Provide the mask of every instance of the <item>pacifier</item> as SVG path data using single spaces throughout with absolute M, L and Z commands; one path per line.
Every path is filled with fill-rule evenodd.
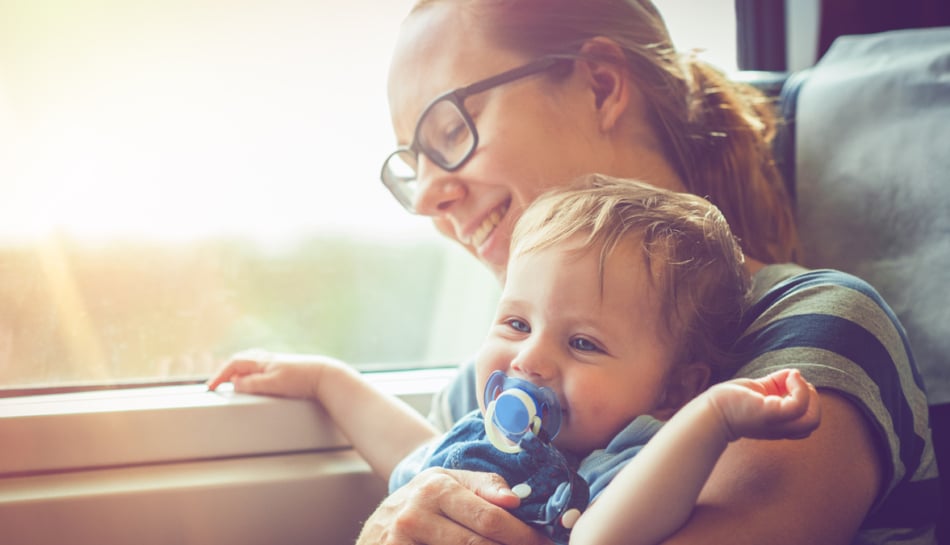
M 550 388 L 536 386 L 529 381 L 507 376 L 501 371 L 494 371 L 487 381 L 484 394 L 484 400 L 486 408 L 485 423 L 486 436 L 495 447 L 505 453 L 516 453 L 521 451 L 520 442 L 529 431 L 544 440 L 551 441 L 558 433 L 561 423 L 561 412 L 556 395 Z

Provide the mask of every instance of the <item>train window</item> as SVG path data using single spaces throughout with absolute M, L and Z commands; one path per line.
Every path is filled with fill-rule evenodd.
M 379 163 L 393 145 L 385 94 L 387 65 L 398 24 L 409 8 L 409 1 L 242 2 L 222 5 L 215 2 L 98 0 L 89 4 L 53 0 L 40 3 L 0 3 L 0 255 L 0 383 L 5 388 L 188 379 L 206 377 L 230 352 L 254 346 L 297 352 L 330 353 L 362 366 L 417 366 L 459 361 L 478 342 L 493 305 L 495 281 L 469 258 L 437 236 L 427 220 L 406 214 L 378 182 Z M 462 327 L 440 327 L 447 322 L 443 312 L 471 322 Z M 467 289 L 448 289 L 449 277 Z
M 679 50 L 692 50 L 703 59 L 728 73 L 737 70 L 736 12 L 734 0 L 709 0 L 702 2 L 684 2 L 680 0 L 653 0 L 663 16 L 675 45 Z
M 437 366 L 462 361 L 477 347 L 498 295 L 494 278 L 462 251 L 437 236 L 427 220 L 406 214 L 378 183 L 379 162 L 393 145 L 385 94 L 387 65 L 398 24 L 412 2 L 363 0 L 243 2 L 222 6 L 214 2 L 98 0 L 88 3 L 52 0 L 40 3 L 5 2 L 0 9 L 0 255 L 0 386 L 21 391 L 38 388 L 202 380 L 230 353 L 255 346 L 280 351 L 331 354 L 364 369 Z M 704 54 L 727 71 L 735 67 L 735 21 L 732 0 L 716 0 L 702 4 L 659 1 L 679 47 L 704 46 Z

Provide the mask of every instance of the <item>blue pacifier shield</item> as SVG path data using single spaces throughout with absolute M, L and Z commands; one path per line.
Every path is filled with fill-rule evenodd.
M 516 452 L 520 450 L 518 444 L 529 430 L 549 441 L 557 435 L 561 422 L 561 413 L 557 397 L 551 389 L 537 386 L 528 381 L 506 376 L 502 371 L 495 371 L 490 376 L 485 388 L 484 399 L 486 410 L 485 426 L 487 436 L 496 447 L 505 452 Z

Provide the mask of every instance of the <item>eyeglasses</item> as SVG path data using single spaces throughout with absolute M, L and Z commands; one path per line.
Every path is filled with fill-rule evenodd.
M 576 55 L 557 54 L 543 56 L 526 64 L 463 87 L 452 90 L 437 97 L 424 109 L 417 122 L 411 145 L 400 147 L 389 155 L 383 163 L 380 177 L 383 183 L 406 210 L 415 214 L 414 204 L 418 193 L 417 167 L 420 152 L 445 171 L 454 171 L 462 167 L 472 155 L 478 144 L 478 134 L 473 120 L 464 106 L 464 100 L 471 96 L 491 89 L 565 64 L 579 57 Z

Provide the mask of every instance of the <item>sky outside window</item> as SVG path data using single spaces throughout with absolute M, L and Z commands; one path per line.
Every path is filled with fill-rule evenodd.
M 379 235 L 409 232 L 421 237 L 429 234 L 428 222 L 404 214 L 377 183 L 379 162 L 394 145 L 384 92 L 391 44 L 410 2 L 363 0 L 304 2 L 297 0 L 219 2 L 212 0 L 43 0 L 29 1 L 1 0 L 0 5 L 0 184 L 5 196 L 0 202 L 0 237 L 38 236 L 60 229 L 82 237 L 125 235 L 178 239 L 225 233 L 277 239 L 330 228 Z M 705 47 L 704 57 L 727 70 L 735 69 L 735 27 L 732 0 L 664 0 L 659 2 L 679 48 Z

